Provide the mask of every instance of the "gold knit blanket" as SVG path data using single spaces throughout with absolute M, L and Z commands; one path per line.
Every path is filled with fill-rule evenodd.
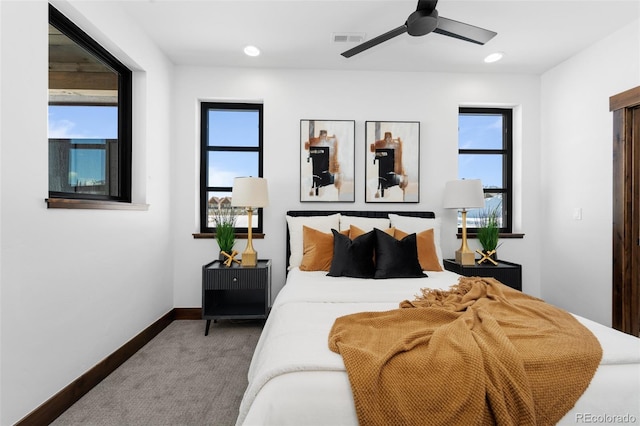
M 358 419 L 361 425 L 544 425 L 555 425 L 572 407 L 588 386 L 602 357 L 602 350 L 595 336 L 566 311 L 510 288 L 491 278 L 463 277 L 449 291 L 422 289 L 423 294 L 412 301 L 402 301 L 399 309 L 383 312 L 363 312 L 337 318 L 329 335 L 329 348 L 343 357 L 351 385 Z

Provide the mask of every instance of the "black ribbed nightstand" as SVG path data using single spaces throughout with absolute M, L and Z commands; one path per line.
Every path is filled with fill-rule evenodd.
M 521 265 L 514 263 L 498 260 L 498 265 L 494 265 L 489 262 L 481 264 L 469 265 L 461 265 L 456 263 L 454 259 L 443 259 L 445 269 L 459 274 L 465 276 L 493 277 L 502 283 L 517 290 L 522 291 L 522 269 Z
M 207 320 L 206 324 L 205 335 L 208 335 L 211 320 L 223 319 L 265 319 L 268 314 L 268 306 L 271 278 L 271 260 L 258 260 L 257 267 L 242 267 L 236 264 L 229 268 L 217 260 L 203 266 L 202 271 L 202 318 Z

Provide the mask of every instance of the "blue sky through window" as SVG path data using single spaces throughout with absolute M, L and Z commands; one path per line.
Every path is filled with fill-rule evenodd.
M 498 115 L 478 115 L 460 114 L 459 119 L 459 138 L 458 145 L 459 149 L 503 149 L 502 128 L 502 117 Z M 458 173 L 458 179 L 481 179 L 484 187 L 503 187 L 502 164 L 502 157 L 498 155 L 480 155 L 466 154 L 459 156 Z
M 241 110 L 209 110 L 208 146 L 259 147 L 259 111 Z M 231 152 L 210 153 L 208 168 L 209 184 L 213 186 L 232 186 L 234 177 L 257 176 L 259 172 L 258 167 L 259 161 L 257 152 L 245 153 Z
M 118 139 L 118 126 L 117 107 L 113 106 L 86 106 L 50 105 L 48 112 L 48 134 L 50 139 Z
M 104 184 L 106 180 L 106 154 L 105 147 L 106 139 L 118 139 L 118 126 L 117 107 L 113 106 L 54 105 L 50 105 L 48 111 L 48 138 L 53 139 L 70 139 L 72 143 L 69 156 L 68 184 L 72 186 Z M 96 145 L 96 149 L 90 149 L 86 145 Z

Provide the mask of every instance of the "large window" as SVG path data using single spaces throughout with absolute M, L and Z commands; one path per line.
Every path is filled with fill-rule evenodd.
M 470 209 L 467 216 L 467 228 L 473 231 L 476 226 L 479 217 L 491 211 L 497 211 L 500 231 L 508 233 L 512 232 L 512 110 L 497 108 L 459 108 L 459 134 L 458 179 L 481 179 L 485 196 L 485 211 L 481 213 L 480 209 Z
M 262 130 L 263 108 L 262 104 L 235 103 L 218 103 L 202 102 L 201 107 L 201 182 L 200 187 L 201 233 L 215 233 L 215 214 L 218 209 L 228 207 L 231 203 L 234 177 L 263 177 L 263 143 Z M 239 210 L 235 230 L 240 233 L 248 232 L 248 217 L 243 210 Z M 262 233 L 262 209 L 257 209 L 256 219 L 252 220 L 252 232 Z
M 48 110 L 49 166 L 49 197 L 118 201 L 131 202 L 131 71 L 57 10 L 49 4 L 49 106 Z

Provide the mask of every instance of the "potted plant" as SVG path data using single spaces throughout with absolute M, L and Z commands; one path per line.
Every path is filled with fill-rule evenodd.
M 224 206 L 217 209 L 214 214 L 214 220 L 216 228 L 215 237 L 219 247 L 220 251 L 229 254 L 232 252 L 235 241 L 235 228 L 237 216 L 234 208 L 228 206 Z M 226 259 L 220 252 L 219 259 L 222 261 Z
M 499 204 L 492 208 L 489 208 L 479 211 L 478 218 L 478 225 L 477 238 L 482 247 L 482 249 L 485 254 L 491 251 L 494 251 L 490 258 L 497 259 L 497 253 L 494 252 L 499 246 L 498 242 L 499 238 L 499 228 L 500 204 Z

